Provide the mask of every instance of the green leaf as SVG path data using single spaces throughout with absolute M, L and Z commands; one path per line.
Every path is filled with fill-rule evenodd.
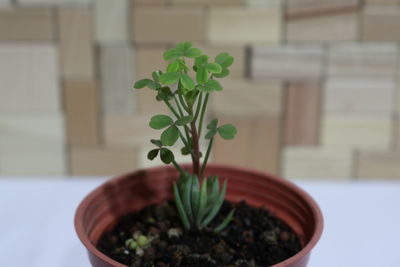
M 196 74 L 196 79 L 199 84 L 203 84 L 207 82 L 209 78 L 209 74 L 207 70 L 206 71 L 205 67 L 198 66 Z
M 230 124 L 226 124 L 221 126 L 220 125 L 217 130 L 220 136 L 224 139 L 233 139 L 235 136 L 237 132 L 237 131 L 236 127 Z
M 211 123 L 208 123 L 207 128 L 208 129 L 216 129 L 218 123 L 218 119 L 214 118 L 214 119 L 209 122 Z
M 168 146 L 172 146 L 175 144 L 179 137 L 179 129 L 174 125 L 172 125 L 166 129 L 161 135 L 161 141 L 163 145 Z
M 187 179 L 183 185 L 182 188 L 183 192 L 182 193 L 182 202 L 186 212 L 187 216 L 192 220 L 193 216 L 191 204 L 191 191 L 193 180 L 193 176 L 188 174 L 186 175 L 188 175 Z
M 214 73 L 220 73 L 222 71 L 222 67 L 217 63 L 207 63 L 205 66 L 205 67 L 209 72 Z
M 149 151 L 147 155 L 147 158 L 150 160 L 152 160 L 157 157 L 159 150 L 160 149 L 154 149 L 150 151 Z
M 158 147 L 160 147 L 161 149 L 162 145 L 162 144 L 160 140 L 153 139 L 152 138 L 150 142 Z
M 220 67 L 226 68 L 232 65 L 234 61 L 234 59 L 230 54 L 226 53 L 221 53 L 216 56 L 215 61 L 216 62 L 222 66 Z
M 175 182 L 173 184 L 173 189 L 175 201 L 177 208 L 179 214 L 182 222 L 186 230 L 189 230 L 190 228 L 190 223 L 186 213 L 185 212 L 182 202 L 179 192 L 178 188 Z
M 180 118 L 175 122 L 177 124 L 175 125 L 181 126 L 185 125 L 193 121 L 193 116 L 191 115 L 186 115 L 188 116 L 184 116 Z
M 197 67 L 202 66 L 204 66 L 208 61 L 209 57 L 206 55 L 202 55 L 195 58 L 195 64 Z
M 179 50 L 175 49 L 170 49 L 165 52 L 164 51 L 163 57 L 165 61 L 166 59 L 166 61 L 178 59 L 178 58 L 183 56 L 183 52 Z
M 191 90 L 193 90 L 195 86 L 195 85 L 192 79 L 188 74 L 184 73 L 182 73 L 180 80 L 183 86 L 188 89 Z
M 201 225 L 203 226 L 207 226 L 212 220 L 216 215 L 220 209 L 223 203 L 226 191 L 227 183 L 227 182 L 225 179 L 223 186 L 223 187 L 217 199 L 212 207 L 211 211 L 210 211 L 202 222 Z
M 207 183 L 208 179 L 204 179 L 201 186 L 200 196 L 199 199 L 198 212 L 196 215 L 196 223 L 199 227 L 201 225 L 201 221 L 204 215 L 206 207 L 207 201 Z
M 206 139 L 208 140 L 212 138 L 216 135 L 217 131 L 217 129 L 211 129 L 206 133 L 205 138 Z
M 182 43 L 178 43 L 176 46 L 176 50 L 183 52 L 187 51 L 188 49 L 192 47 L 192 43 L 190 42 L 180 42 Z
M 218 73 L 214 74 L 214 77 L 219 78 L 223 78 L 229 75 L 230 73 L 231 72 L 227 69 L 226 68 L 222 69 L 221 73 Z
M 153 80 L 157 83 L 159 83 L 159 77 L 161 76 L 162 72 L 159 70 L 157 71 L 152 72 L 152 76 Z
M 211 79 L 212 80 L 208 80 L 205 84 L 203 88 L 203 90 L 207 92 L 216 91 L 222 91 L 223 89 L 219 82 L 217 80 Z
M 167 86 L 163 87 L 159 90 L 159 91 L 156 98 L 158 101 L 165 100 L 163 101 L 168 101 L 173 98 L 173 94 L 169 87 L 165 87 Z
M 180 70 L 188 71 L 189 69 L 184 60 L 179 59 L 178 61 L 179 63 Z
M 214 229 L 215 232 L 218 233 L 219 233 L 224 230 L 231 221 L 233 218 L 233 214 L 234 216 L 235 209 L 232 209 L 231 211 L 221 224 Z
M 197 176 L 195 174 L 193 177 L 191 192 L 192 193 L 191 196 L 192 210 L 195 217 L 198 213 L 199 205 L 199 195 L 200 191 L 199 180 Z
M 208 192 L 209 196 L 207 205 L 213 205 L 213 203 L 217 200 L 219 191 L 219 181 L 217 176 L 214 176 L 207 178 L 212 180 L 208 184 Z
M 173 62 L 167 66 L 167 72 L 178 72 L 180 69 L 180 63 L 179 61 L 175 61 Z
M 160 151 L 160 157 L 163 163 L 168 164 L 170 164 L 174 159 L 174 155 L 171 150 L 170 150 L 166 148 L 161 148 Z
M 181 154 L 184 155 L 189 155 L 191 153 L 191 149 L 190 148 L 185 146 L 186 147 L 181 148 Z
M 199 93 L 199 91 L 197 90 L 192 90 L 188 92 L 184 95 L 185 99 L 188 105 L 192 105 L 194 104 Z
M 173 124 L 173 122 L 172 118 L 167 115 L 156 115 L 152 117 L 149 124 L 151 128 L 156 129 L 162 129 L 172 124 Z
M 160 82 L 163 84 L 169 85 L 174 84 L 177 82 L 180 77 L 181 73 L 179 72 L 167 72 L 169 73 L 165 73 L 160 76 Z
M 135 82 L 134 87 L 136 89 L 141 89 L 148 86 L 150 84 L 155 82 L 149 79 L 142 79 L 140 80 Z
M 191 48 L 186 51 L 185 50 L 184 56 L 190 58 L 194 58 L 200 56 L 202 54 L 202 50 L 195 48 Z

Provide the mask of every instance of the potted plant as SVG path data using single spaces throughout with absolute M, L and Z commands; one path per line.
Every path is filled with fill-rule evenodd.
M 214 138 L 233 139 L 236 134 L 236 128 L 232 124 L 218 125 L 218 119 L 213 119 L 204 127 L 205 112 L 210 95 L 224 90 L 218 80 L 227 76 L 234 59 L 227 53 L 221 53 L 212 61 L 189 42 L 184 42 L 164 52 L 164 60 L 169 62 L 166 72 L 154 71 L 151 79 L 138 80 L 133 87 L 137 89 L 147 88 L 154 90 L 157 100 L 166 104 L 172 114 L 159 114 L 152 117 L 149 124 L 151 128 L 162 131 L 159 139 L 150 140 L 154 147 L 146 156 L 151 160 L 159 157 L 167 166 L 139 170 L 112 179 L 90 193 L 79 205 L 75 218 L 75 227 L 79 237 L 88 250 L 91 263 L 94 267 L 127 266 L 279 266 L 303 267 L 307 265 L 311 250 L 317 242 L 322 232 L 322 215 L 316 203 L 302 190 L 286 180 L 255 171 L 229 166 L 207 164 L 212 147 Z M 170 147 L 177 144 L 178 140 L 182 142 L 181 154 L 191 156 L 192 164 L 179 165 Z M 209 143 L 206 152 L 202 154 L 199 144 L 202 137 Z M 193 59 L 193 66 L 188 63 Z

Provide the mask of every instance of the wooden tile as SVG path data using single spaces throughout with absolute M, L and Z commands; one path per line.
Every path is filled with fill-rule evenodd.
M 338 112 L 354 113 L 363 114 L 367 112 L 390 114 L 395 110 L 394 103 L 395 105 L 396 80 L 392 78 L 368 76 L 360 77 L 329 77 L 326 82 L 324 98 L 324 110 L 329 113 Z
M 291 0 L 287 2 L 286 17 L 287 21 L 286 40 L 291 42 L 294 41 L 343 41 L 356 40 L 358 36 L 358 15 L 359 5 L 358 0 L 320 1 L 322 0 Z
M 80 80 L 84 79 L 93 80 L 94 73 L 93 58 L 93 41 L 92 16 L 90 10 L 85 8 L 64 8 L 59 10 L 59 18 L 60 58 L 62 77 L 71 80 Z
M 133 146 L 141 145 L 150 143 L 150 139 L 159 138 L 161 132 L 154 130 L 149 127 L 149 123 L 151 116 L 156 114 L 147 114 L 145 115 L 126 115 L 106 116 L 104 119 L 104 136 L 106 144 L 110 146 L 118 146 L 122 147 Z
M 24 114 L 0 113 L 0 163 L 1 169 L 0 174 L 5 175 L 62 175 L 65 171 L 65 162 L 63 117 L 55 114 L 37 113 Z
M 226 6 L 243 5 L 245 1 L 243 0 L 171 0 L 173 5 L 195 5 L 214 6 Z
M 135 105 L 133 88 L 134 80 L 134 55 L 132 46 L 125 44 L 109 44 L 101 46 L 100 51 L 101 81 L 102 92 L 103 110 L 103 114 L 132 114 L 135 110 Z
M 56 146 L 64 143 L 64 136 L 63 117 L 58 114 L 34 113 L 29 114 L 9 113 L 2 113 L 0 116 L 0 145 L 12 145 L 24 143 L 29 144 L 42 144 L 44 143 Z
M 190 40 L 193 42 L 205 40 L 205 14 L 203 9 L 180 7 L 168 7 L 170 8 L 160 7 L 139 6 L 134 8 L 132 16 L 133 20 L 132 24 L 133 36 L 135 42 L 140 44 L 145 43 L 149 43 L 162 44 L 170 42 L 176 42 Z M 182 21 L 184 21 L 185 25 L 182 25 Z
M 133 5 L 164 5 L 170 2 L 172 0 L 131 0 Z
M 378 115 L 365 113 L 364 115 L 352 115 L 348 114 L 334 115 L 325 115 L 322 121 L 322 145 L 328 145 L 362 148 L 379 148 L 386 149 L 390 147 L 393 124 L 390 115 Z
M 220 124 L 231 123 L 237 127 L 238 132 L 234 140 L 223 140 L 218 137 L 216 139 L 213 154 L 214 158 L 214 162 L 234 165 L 257 169 L 274 174 L 278 174 L 280 161 L 280 140 L 281 132 L 280 119 L 277 117 L 259 117 L 243 118 L 233 117 L 229 118 L 225 116 L 223 119 L 220 115 L 216 116 L 220 119 Z
M 299 19 L 303 18 L 310 17 L 326 16 L 334 14 L 340 14 L 358 11 L 360 8 L 360 4 L 359 0 L 338 0 L 334 1 L 318 0 L 288 0 L 286 6 L 286 15 L 288 19 Z
M 20 144 L 0 144 L 0 175 L 24 175 L 29 176 L 33 175 L 37 176 L 58 175 L 66 175 L 66 162 L 65 155 L 66 155 L 64 147 L 62 143 L 58 144 L 47 144 L 46 142 L 38 143 L 27 143 L 22 139 Z
M 71 6 L 71 5 L 84 7 L 82 6 L 87 6 L 91 3 L 98 0 L 17 0 L 18 4 L 22 6 L 26 5 L 29 6 L 35 6 L 33 5 L 40 6 L 48 5 L 55 6 Z
M 11 0 L 0 0 L 0 7 L 6 7 L 10 5 L 11 5 Z
M 66 115 L 66 128 L 68 144 L 76 146 L 82 146 L 97 145 L 99 142 L 99 120 L 98 91 L 97 86 L 94 82 L 80 81 L 68 81 L 64 83 L 64 103 Z
M 355 13 L 346 13 L 338 15 L 320 16 L 315 17 L 287 20 L 286 41 L 291 42 L 305 42 L 318 41 L 325 42 L 334 41 L 356 41 L 358 38 L 358 15 Z
M 282 110 L 283 92 L 282 84 L 279 82 L 266 82 L 264 81 L 260 82 L 242 79 L 230 79 L 226 80 L 221 80 L 221 83 L 224 88 L 223 94 L 216 94 L 211 97 L 211 107 L 214 113 L 232 116 L 256 116 L 261 114 L 264 115 L 280 115 Z
M 168 109 L 164 103 L 164 102 L 156 100 L 156 95 L 157 95 L 156 91 L 146 88 L 145 89 L 139 90 L 134 90 L 134 96 L 137 101 L 137 113 L 141 115 L 153 114 L 158 113 L 164 113 L 168 112 Z
M 358 154 L 357 168 L 356 175 L 358 178 L 365 179 L 400 179 L 400 167 L 399 169 L 400 161 L 400 152 L 376 151 L 360 151 Z
M 291 83 L 288 83 L 286 95 L 286 107 L 284 124 L 285 126 L 285 145 L 298 146 L 305 145 L 314 146 L 319 143 L 320 117 L 321 101 L 321 83 L 317 82 L 295 82 Z
M 372 4 L 381 5 L 400 5 L 400 0 L 365 0 L 365 3 L 368 5 Z
M 367 5 L 364 10 L 362 15 L 361 32 L 361 41 L 400 41 L 400 27 L 398 27 L 398 22 L 400 19 L 400 7 L 392 6 L 369 6 Z
M 245 9 L 237 7 L 216 7 L 210 9 L 208 27 L 208 39 L 211 44 L 252 44 L 277 43 L 280 41 L 281 29 L 281 11 L 279 5 L 266 9 L 250 8 Z
M 101 43 L 110 42 L 123 41 L 127 41 L 129 38 L 129 33 L 128 26 L 129 22 L 128 18 L 129 6 L 129 0 L 117 0 L 113 1 L 105 0 L 96 0 L 94 5 L 95 19 L 95 30 L 96 40 Z
M 234 57 L 234 61 L 233 65 L 229 67 L 230 73 L 229 77 L 236 77 L 243 78 L 246 74 L 247 63 L 246 56 L 246 49 L 244 46 L 240 45 L 200 45 L 194 44 L 194 47 L 198 47 L 206 54 L 210 56 L 210 60 L 214 60 L 219 53 L 226 52 L 230 54 Z
M 70 165 L 71 175 L 81 175 L 112 176 L 128 172 L 134 170 L 136 165 L 136 152 L 134 148 L 125 147 L 123 148 L 115 148 L 111 147 L 103 148 L 76 148 L 72 147 L 70 155 Z
M 323 178 L 334 179 L 349 179 L 352 177 L 353 153 L 349 148 L 319 147 L 285 147 L 283 154 L 283 169 L 282 167 L 283 177 L 293 179 L 303 178 L 308 179 L 319 179 Z
M 321 46 L 317 45 L 289 45 L 285 46 L 257 46 L 253 47 L 251 65 L 252 77 L 257 78 L 271 78 L 297 80 L 318 80 L 322 74 L 323 54 L 323 50 Z
M 0 47 L 0 113 L 12 112 L 27 113 L 35 112 L 56 113 L 61 110 L 60 103 L 60 96 L 58 80 L 57 54 L 54 45 L 44 44 L 2 43 Z
M 16 8 L 4 9 L 6 8 L 0 10 L 0 41 L 49 41 L 54 39 L 54 32 L 52 20 L 53 15 L 50 9 L 40 8 L 36 9 Z
M 364 43 L 360 44 L 339 44 L 331 45 L 329 51 L 328 75 L 333 75 L 348 76 L 355 75 L 353 76 L 363 75 L 368 76 L 373 75 L 394 76 L 396 72 L 396 68 L 398 48 L 395 44 L 383 43 L 385 44 L 369 43 Z

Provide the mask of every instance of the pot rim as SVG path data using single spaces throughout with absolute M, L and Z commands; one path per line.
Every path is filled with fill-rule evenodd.
M 228 169 L 235 171 L 245 172 L 259 176 L 266 176 L 273 181 L 281 184 L 298 193 L 306 202 L 310 206 L 315 222 L 314 230 L 309 242 L 297 253 L 291 257 L 270 267 L 283 267 L 298 261 L 309 254 L 319 240 L 322 234 L 324 222 L 321 210 L 315 200 L 305 191 L 294 183 L 286 179 L 276 177 L 277 176 L 260 171 L 241 167 L 224 164 L 215 164 L 211 163 L 207 166 L 213 168 Z M 170 169 L 173 167 L 162 165 L 155 167 L 140 169 L 123 174 L 110 179 L 94 189 L 89 193 L 85 197 L 80 203 L 76 211 L 74 219 L 74 224 L 75 230 L 80 240 L 86 248 L 89 251 L 102 260 L 114 265 L 116 267 L 126 267 L 126 265 L 120 263 L 100 252 L 90 241 L 88 237 L 85 233 L 82 221 L 80 218 L 83 218 L 84 213 L 93 198 L 100 193 L 102 187 L 110 184 L 117 183 L 121 180 L 125 179 L 128 176 L 136 175 L 144 170 L 153 170 Z M 187 164 L 183 166 L 191 166 L 191 164 Z

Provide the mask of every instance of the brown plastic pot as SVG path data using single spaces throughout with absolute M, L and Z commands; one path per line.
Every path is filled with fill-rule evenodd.
M 100 186 L 89 194 L 80 204 L 75 215 L 75 229 L 80 239 L 88 251 L 90 261 L 93 267 L 127 267 L 102 254 L 95 245 L 102 234 L 116 224 L 118 220 L 123 214 L 140 209 L 148 205 L 161 202 L 172 197 L 172 180 L 176 179 L 178 173 L 172 166 L 163 166 L 133 172 L 112 179 Z M 217 174 L 221 180 L 228 179 L 228 187 L 226 199 L 235 202 L 246 200 L 250 205 L 257 206 L 264 205 L 278 217 L 288 224 L 298 235 L 303 245 L 303 249 L 295 255 L 288 259 L 273 266 L 274 267 L 305 267 L 308 262 L 312 248 L 316 245 L 321 235 L 323 226 L 323 220 L 321 212 L 315 201 L 301 189 L 289 181 L 263 173 L 236 167 L 209 164 L 206 175 Z

